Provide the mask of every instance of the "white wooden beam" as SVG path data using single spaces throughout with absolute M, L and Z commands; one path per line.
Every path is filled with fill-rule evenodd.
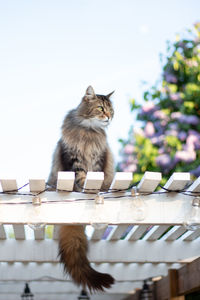
M 61 171 L 63 172 L 58 172 L 57 184 L 57 188 L 58 190 L 67 191 L 72 191 L 73 189 L 75 177 L 75 173 L 73 172 L 67 172 Z
M 141 237 L 146 231 L 150 225 L 142 225 L 138 226 L 134 226 L 130 233 L 129 234 L 127 238 L 127 239 L 131 241 L 135 241 L 141 238 Z
M 159 172 L 147 172 L 149 171 L 145 172 L 145 173 L 137 187 L 138 191 L 141 192 L 153 192 L 156 188 L 162 179 L 162 174 Z
M 45 179 L 34 178 L 30 178 L 32 179 L 29 179 L 29 183 L 30 191 L 33 192 L 40 192 L 45 190 Z
M 3 225 L 0 225 L 0 239 L 6 239 L 6 235 L 5 230 Z
M 126 230 L 128 226 L 126 225 L 118 225 L 120 226 L 116 226 L 116 227 L 112 233 L 109 237 L 109 240 L 119 240 L 122 236 L 123 234 Z
M 95 201 L 87 200 L 88 199 L 94 198 L 95 195 L 87 194 L 83 194 L 72 192 L 45 192 L 40 195 L 43 204 L 39 207 L 37 207 L 37 213 L 32 213 L 34 210 L 34 206 L 26 203 L 30 203 L 32 197 L 20 195 L 1 195 L 0 200 L 1 208 L 0 223 L 7 224 L 25 224 L 41 222 L 45 224 L 89 224 L 93 223 L 108 224 L 119 224 L 123 225 L 133 224 L 172 225 L 179 225 L 183 224 L 186 214 L 191 207 L 191 197 L 179 193 L 159 194 L 155 194 L 147 196 L 140 196 L 143 201 L 145 201 L 147 208 L 147 217 L 142 221 L 135 221 L 133 212 L 134 208 L 134 199 L 128 194 L 122 198 L 115 198 L 115 193 L 104 195 L 104 204 L 96 206 Z M 75 199 L 87 199 L 83 201 L 75 201 Z M 12 205 L 7 205 L 8 202 L 17 203 Z M 26 204 L 19 204 L 23 202 Z
M 147 240 L 151 241 L 155 241 L 160 238 L 169 227 L 169 225 L 155 225 L 151 231 L 150 231 L 148 236 L 147 239 Z
M 2 179 L 4 178 L 0 179 L 1 184 L 2 188 L 3 191 L 6 192 L 12 191 L 16 191 L 18 188 L 17 184 L 16 179 Z
M 91 190 L 91 192 L 95 193 L 95 191 L 98 192 L 101 188 L 104 178 L 104 173 L 102 172 L 87 172 L 87 173 L 83 189 L 84 190 L 87 192 L 87 190 Z
M 25 233 L 24 226 L 20 224 L 16 224 L 12 226 L 14 227 L 13 228 L 16 241 L 17 240 L 24 240 L 25 238 Z
M 169 179 L 165 185 L 164 188 L 171 190 L 182 190 L 186 185 L 186 184 L 190 182 L 191 178 L 190 173 L 184 172 L 174 172 Z
M 132 180 L 132 176 L 133 176 L 131 172 L 117 172 L 114 177 L 112 183 L 110 187 L 110 189 L 117 190 L 123 190 L 128 188 Z
M 95 229 L 92 234 L 90 239 L 93 240 L 101 240 L 102 237 L 107 227 L 108 226 L 101 225 L 103 226 L 98 229 Z
M 155 242 L 139 240 L 140 241 L 128 241 L 124 240 L 114 241 L 106 241 L 102 240 L 100 241 L 90 241 L 89 256 L 90 261 L 98 263 L 107 262 L 114 263 L 118 262 L 129 263 L 135 262 L 142 263 L 146 262 L 153 263 L 159 263 L 163 262 L 168 263 L 174 263 L 190 257 L 199 256 L 199 241 L 195 240 L 191 242 L 189 241 L 176 240 L 172 242 L 159 240 Z M 52 240 L 35 241 L 29 240 L 16 241 L 11 239 L 12 240 L 1 240 L 0 245 L 1 249 L 0 262 L 12 262 L 16 261 L 21 262 L 58 262 L 57 253 L 57 242 Z
M 26 281 L 38 280 L 39 281 L 42 279 L 48 281 L 51 279 L 56 281 L 63 280 L 67 280 L 71 281 L 71 278 L 67 275 L 63 273 L 63 268 L 61 264 L 57 263 L 43 263 L 39 264 L 30 262 L 31 263 L 21 263 L 18 262 L 14 263 L 0 263 L 0 281 L 13 281 L 17 280 Z M 182 265 L 178 264 L 155 264 L 147 263 L 141 264 L 133 263 L 127 264 L 119 263 L 113 264 L 105 263 L 97 264 L 91 263 L 92 267 L 96 270 L 103 273 L 109 273 L 114 277 L 116 281 L 130 281 L 143 280 L 150 277 L 163 276 L 167 275 L 168 269 L 171 268 L 178 268 Z
M 200 175 L 187 190 L 189 192 L 200 192 Z
M 172 241 L 177 239 L 187 231 L 185 227 L 183 226 L 174 226 L 170 233 L 166 238 L 166 240 L 171 241 Z

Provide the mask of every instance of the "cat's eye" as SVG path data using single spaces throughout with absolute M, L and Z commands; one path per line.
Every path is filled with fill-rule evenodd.
M 104 109 L 102 106 L 98 106 L 98 108 L 97 106 L 98 110 L 102 111 L 103 113 Z

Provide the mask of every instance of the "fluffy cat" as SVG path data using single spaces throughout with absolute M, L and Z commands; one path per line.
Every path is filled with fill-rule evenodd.
M 113 92 L 106 96 L 96 94 L 91 86 L 89 86 L 81 102 L 76 109 L 71 110 L 65 117 L 62 127 L 62 135 L 58 143 L 54 153 L 51 172 L 49 176 L 48 183 L 51 187 L 56 187 L 57 175 L 58 171 L 75 171 L 75 178 L 74 191 L 81 191 L 84 184 L 87 171 L 100 171 L 104 172 L 104 181 L 101 190 L 107 190 L 112 182 L 114 171 L 114 167 L 113 158 L 107 142 L 105 129 L 113 118 L 114 112 L 110 98 Z M 65 271 L 70 274 L 75 283 L 89 289 L 91 291 L 102 291 L 106 288 L 108 288 L 114 283 L 114 279 L 109 274 L 99 273 L 92 268 L 87 258 L 88 243 L 84 231 L 83 226 L 67 225 L 60 227 L 59 242 L 59 252 L 60 262 L 63 263 Z

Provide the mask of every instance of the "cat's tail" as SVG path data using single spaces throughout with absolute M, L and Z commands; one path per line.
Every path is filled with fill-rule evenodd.
M 83 226 L 73 226 L 64 225 L 66 226 L 61 226 L 60 230 L 59 243 L 59 252 L 60 262 L 64 264 L 64 268 L 66 272 L 71 276 L 73 280 L 77 285 L 81 285 L 84 288 L 88 288 L 91 292 L 96 291 L 104 291 L 104 288 L 110 288 L 114 282 L 114 278 L 108 274 L 102 273 L 96 271 L 91 267 L 89 262 L 87 258 L 87 254 L 88 246 L 87 239 L 84 232 Z

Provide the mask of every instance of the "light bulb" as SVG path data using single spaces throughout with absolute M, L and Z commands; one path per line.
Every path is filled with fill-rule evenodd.
M 185 217 L 184 226 L 189 230 L 194 231 L 199 228 L 200 228 L 200 198 L 196 197 L 197 198 L 194 198 L 192 202 L 192 206 L 188 214 L 187 213 Z
M 137 221 L 142 221 L 146 218 L 147 212 L 147 207 L 145 203 L 141 198 L 138 193 L 136 188 L 134 187 L 131 191 L 131 193 L 133 197 L 133 206 L 132 204 L 133 212 L 133 218 Z
M 43 222 L 40 216 L 40 211 L 41 201 L 40 197 L 36 196 L 37 197 L 33 197 L 32 202 L 33 205 L 32 206 L 29 213 L 29 218 L 27 219 L 31 220 L 28 222 L 28 226 L 32 229 L 35 230 L 39 230 L 45 227 L 46 224 Z M 31 221 L 32 220 L 34 221 Z

